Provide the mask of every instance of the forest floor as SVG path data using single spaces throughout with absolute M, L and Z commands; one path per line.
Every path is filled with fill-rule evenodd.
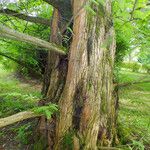
M 141 83 L 139 84 L 135 84 L 123 87 L 119 89 L 120 102 L 119 103 L 119 115 L 118 122 L 119 130 L 118 128 L 120 144 L 116 149 L 125 150 L 150 150 L 149 144 L 150 142 L 150 83 Z M 22 111 L 27 110 L 36 106 L 38 101 L 41 97 L 40 91 L 41 87 L 40 82 L 35 81 L 28 78 L 26 80 L 22 79 L 16 79 L 12 72 L 8 72 L 0 67 L 0 118 L 8 116 L 16 113 Z M 33 136 L 33 130 L 35 123 L 33 120 L 28 120 L 0 129 L 0 150 L 28 150 L 28 142 L 32 142 L 30 138 L 28 138 Z M 122 71 L 119 75 L 119 83 L 138 81 L 145 80 L 150 80 L 150 75 L 130 72 L 128 71 Z
M 30 109 L 36 106 L 38 101 L 41 97 L 40 90 L 41 92 L 41 84 L 39 81 L 28 78 L 15 78 L 15 74 L 12 72 L 4 70 L 0 65 L 0 118 L 6 117 L 15 113 Z M 28 137 L 33 137 L 32 132 L 36 122 L 31 119 L 30 120 L 26 120 L 22 122 L 0 129 L 0 150 L 27 150 L 28 148 L 28 144 L 32 139 Z

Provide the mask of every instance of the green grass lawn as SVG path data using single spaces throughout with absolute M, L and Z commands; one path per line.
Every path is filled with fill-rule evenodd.
M 119 120 L 119 127 L 120 141 L 121 139 L 122 144 L 130 143 L 127 149 L 143 150 L 145 150 L 143 149 L 150 150 L 150 83 L 139 83 L 141 84 L 136 84 L 121 88 L 119 93 L 120 97 Z M 125 82 L 129 82 L 145 80 L 150 80 L 150 75 L 146 74 L 135 73 L 126 71 L 121 71 L 119 78 L 121 78 L 119 80 L 124 83 Z M 146 145 L 145 147 L 144 149 L 144 145 Z

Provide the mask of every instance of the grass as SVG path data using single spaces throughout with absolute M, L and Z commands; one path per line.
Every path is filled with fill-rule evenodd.
M 120 70 L 118 75 L 119 79 L 120 84 L 121 83 L 128 82 L 139 81 L 144 80 L 142 81 L 146 80 L 150 80 L 150 75 L 143 73 L 139 73 L 133 72 L 123 69 L 121 71 Z
M 146 149 L 149 150 L 150 148 L 150 144 L 149 146 L 150 140 L 150 83 L 139 83 L 141 84 L 137 84 L 131 85 L 127 87 L 121 88 L 119 93 L 120 97 L 119 119 L 119 130 L 120 140 L 122 144 L 131 143 L 130 148 L 128 145 L 128 149 L 142 150 Z M 144 74 L 136 73 L 125 71 L 121 71 L 120 75 L 119 77 L 121 82 L 131 82 L 140 80 L 150 80 L 150 75 Z
M 0 118 L 8 116 L 16 113 L 22 111 L 27 110 L 33 108 L 37 105 L 38 100 L 42 98 L 41 97 L 40 90 L 35 85 L 24 82 L 21 82 L 19 79 L 15 78 L 15 74 L 12 72 L 5 70 L 0 64 Z M 31 121 L 24 121 L 20 123 L 17 123 L 13 125 L 7 127 L 0 130 L 0 145 L 5 145 L 4 148 L 9 149 L 22 149 L 22 145 L 26 144 L 31 141 L 30 140 L 32 136 L 33 138 L 32 132 L 35 125 L 35 121 L 29 120 Z
M 3 117 L 11 115 L 17 112 L 18 112 L 29 109 L 35 106 L 37 102 L 37 100 L 39 100 L 41 96 L 40 91 L 35 89 L 32 85 L 24 83 L 21 83 L 17 78 L 16 80 L 12 72 L 9 72 L 1 67 L 0 68 L 0 117 Z

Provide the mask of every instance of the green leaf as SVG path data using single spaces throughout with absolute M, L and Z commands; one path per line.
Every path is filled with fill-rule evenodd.
M 34 112 L 38 114 L 42 114 L 46 116 L 47 119 L 50 119 L 53 113 L 57 112 L 58 110 L 58 106 L 55 104 L 50 104 L 47 106 L 37 107 L 33 109 Z

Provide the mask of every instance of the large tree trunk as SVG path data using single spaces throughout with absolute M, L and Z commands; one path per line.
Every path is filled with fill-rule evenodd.
M 73 25 L 73 36 L 69 51 L 69 56 L 57 56 L 54 52 L 50 52 L 48 58 L 48 66 L 46 71 L 43 89 L 43 92 L 47 99 L 46 103 L 49 102 L 53 102 L 59 104 L 60 112 L 58 116 L 54 116 L 50 123 L 45 118 L 41 118 L 42 126 L 45 121 L 45 130 L 48 142 L 48 149 L 64 150 L 71 149 L 76 149 L 95 150 L 99 146 L 110 146 L 114 143 L 116 136 L 116 120 L 117 114 L 116 110 L 117 102 L 114 94 L 113 83 L 113 69 L 115 50 L 115 37 L 111 14 L 111 0 L 106 0 L 102 5 L 99 1 L 98 4 L 90 2 L 90 0 L 74 0 L 72 5 L 74 18 Z M 62 21 L 63 16 L 55 9 L 52 24 L 51 41 L 63 45 L 63 40 L 59 33 L 66 23 Z M 88 10 L 87 7 L 91 7 L 95 13 L 91 14 Z M 68 44 L 70 44 L 69 40 Z

